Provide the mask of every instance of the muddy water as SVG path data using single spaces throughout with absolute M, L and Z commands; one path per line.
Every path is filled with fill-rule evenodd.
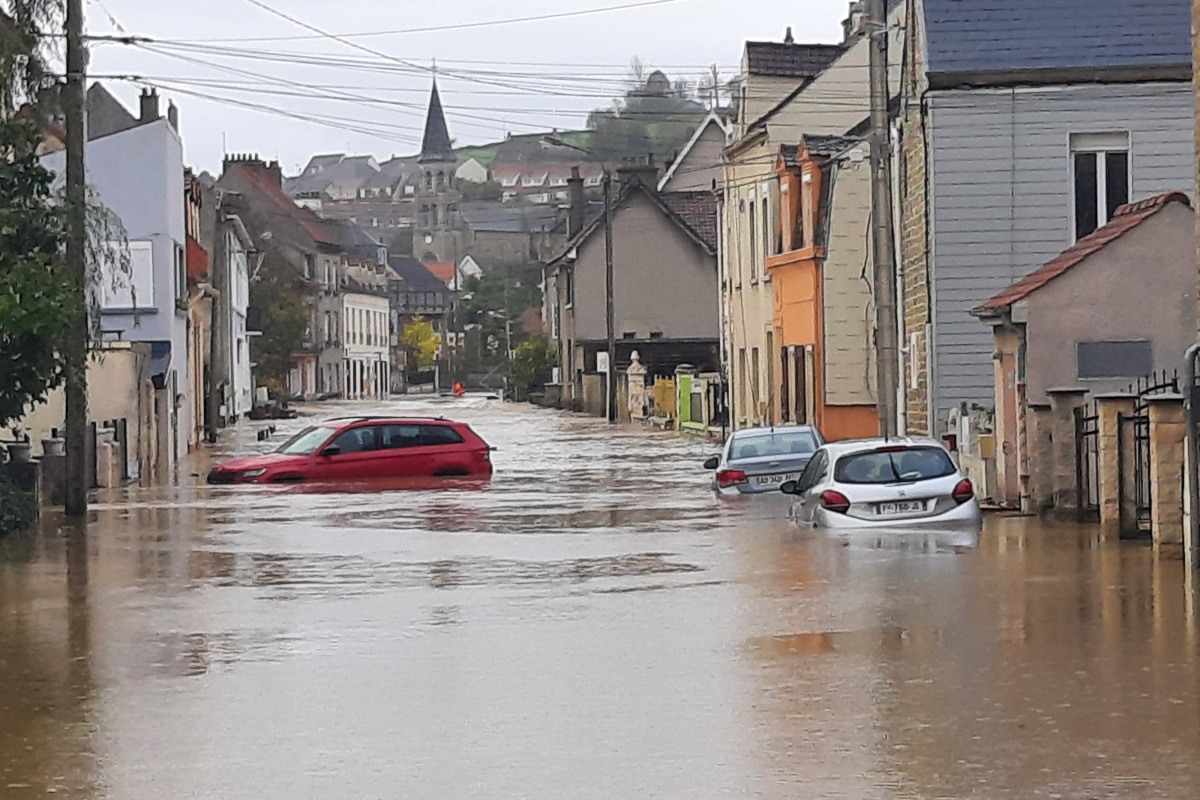
M 164 798 L 810 798 L 1189 798 L 1200 784 L 1200 700 L 1195 605 L 1178 562 L 1156 563 L 1148 549 L 1104 540 L 1094 530 L 991 519 L 977 549 L 960 553 L 929 538 L 863 537 L 839 540 L 796 533 L 779 502 L 717 503 L 697 467 L 709 447 L 532 409 L 492 405 L 453 409 L 496 445 L 498 474 L 488 489 L 336 494 L 206 487 L 187 474 L 175 486 L 102 495 L 86 535 L 49 520 L 37 533 L 0 542 L 0 798 Z M 229 450 L 265 449 L 248 431 L 224 445 Z M 445 408 L 416 404 L 411 413 L 440 413 Z M 197 456 L 190 469 L 202 473 L 209 456 Z

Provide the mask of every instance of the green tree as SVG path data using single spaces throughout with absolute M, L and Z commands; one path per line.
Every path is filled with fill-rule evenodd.
M 558 365 L 559 355 L 557 346 L 543 333 L 537 333 L 517 347 L 514 356 L 512 368 L 512 384 L 519 394 L 525 394 L 551 380 L 553 368 Z
M 0 151 L 10 154 L 8 160 L 0 160 L 0 374 L 0 427 L 23 416 L 27 406 L 45 399 L 46 395 L 63 382 L 65 365 L 59 343 L 71 319 L 69 294 L 64 290 L 65 267 L 63 261 L 65 221 L 61 206 L 53 201 L 53 174 L 43 168 L 35 152 L 41 136 L 31 123 L 11 119 L 0 123 Z
M 256 370 L 263 383 L 280 392 L 287 384 L 294 354 L 302 349 L 315 331 L 309 330 L 312 307 L 312 301 L 299 272 L 276 251 L 268 251 L 257 278 L 250 286 L 250 304 L 261 311 L 262 335 L 252 338 L 252 356 L 257 365 Z
M 435 363 L 440 344 L 440 340 L 432 325 L 422 317 L 417 316 L 403 329 L 402 342 L 407 355 L 407 368 L 410 374 L 429 367 Z

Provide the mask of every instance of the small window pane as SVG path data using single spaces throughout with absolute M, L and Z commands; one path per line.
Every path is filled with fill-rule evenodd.
M 389 425 L 381 428 L 382 447 L 392 449 L 417 446 L 421 444 L 421 431 L 419 427 L 414 425 Z
M 362 452 L 376 449 L 376 430 L 371 427 L 350 429 L 337 437 L 332 444 L 340 449 L 341 454 Z
M 1106 162 L 1106 191 L 1107 221 L 1112 219 L 1117 209 L 1129 201 L 1129 175 L 1128 168 L 1129 158 L 1127 152 L 1110 152 L 1105 154 Z
M 1153 349 L 1150 341 L 1095 341 L 1091 342 L 1079 342 L 1077 346 L 1077 375 L 1078 379 L 1139 378 L 1149 375 L 1153 370 Z
M 1076 153 L 1074 157 L 1075 224 L 1076 239 L 1083 238 L 1096 230 L 1098 226 L 1097 213 L 1097 153 Z
M 434 426 L 422 426 L 422 444 L 437 446 L 462 443 L 463 439 L 453 428 L 446 426 Z

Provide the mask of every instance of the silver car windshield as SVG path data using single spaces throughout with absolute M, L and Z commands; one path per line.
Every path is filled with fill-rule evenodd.
M 311 455 L 329 438 L 336 429 L 331 427 L 324 426 L 308 427 L 294 436 L 277 449 L 277 453 L 289 455 Z
M 736 461 L 764 457 L 774 457 L 792 455 L 811 455 L 818 449 L 819 445 L 813 433 L 807 430 L 798 430 L 794 431 L 778 431 L 767 434 L 757 434 L 734 438 L 730 452 L 730 461 Z
M 835 482 L 849 484 L 879 484 L 908 483 L 951 476 L 957 471 L 946 451 L 936 447 L 896 447 L 847 455 L 837 461 L 834 476 Z

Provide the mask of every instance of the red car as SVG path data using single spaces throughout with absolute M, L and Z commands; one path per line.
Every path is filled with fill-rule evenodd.
M 387 478 L 452 477 L 486 478 L 492 474 L 491 449 L 467 424 L 441 419 L 355 417 L 330 420 L 301 431 L 273 453 L 234 459 L 217 465 L 208 475 L 209 484 L 284 483 L 347 481 Z

